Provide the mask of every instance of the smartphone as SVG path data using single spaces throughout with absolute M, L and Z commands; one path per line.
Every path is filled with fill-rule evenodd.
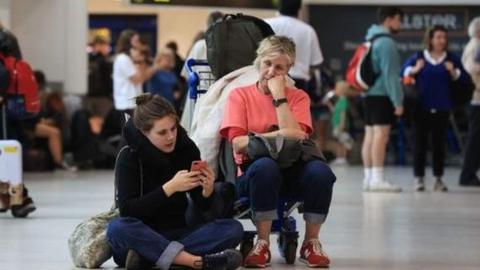
M 207 162 L 205 161 L 197 160 L 192 162 L 190 171 L 199 171 L 203 169 L 207 168 Z

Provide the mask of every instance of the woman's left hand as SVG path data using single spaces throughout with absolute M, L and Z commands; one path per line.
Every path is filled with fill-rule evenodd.
M 454 64 L 450 61 L 446 61 L 444 65 L 445 65 L 446 70 L 453 76 L 455 76 L 455 68 Z
M 268 87 L 270 91 L 273 98 L 276 99 L 285 98 L 285 90 L 286 80 L 284 75 L 278 75 L 268 80 Z
M 215 178 L 213 170 L 208 166 L 200 171 L 203 173 L 198 177 L 201 179 L 201 185 L 203 189 L 202 191 L 202 195 L 205 199 L 206 198 L 210 197 L 214 190 L 214 186 Z

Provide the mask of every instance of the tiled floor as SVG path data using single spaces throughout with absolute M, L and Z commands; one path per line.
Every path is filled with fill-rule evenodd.
M 428 191 L 424 193 L 413 193 L 411 185 L 411 169 L 398 167 L 386 168 L 387 177 L 404 188 L 404 192 L 397 194 L 375 193 L 362 193 L 361 188 L 362 167 L 338 167 L 334 169 L 338 177 L 334 192 L 334 197 L 329 217 L 322 230 L 321 239 L 325 249 L 332 258 L 331 269 L 436 269 L 480 269 L 480 189 L 461 188 L 456 185 L 458 169 L 448 167 L 445 179 L 451 190 L 447 193 L 431 193 L 433 179 L 428 179 Z M 109 171 L 93 171 L 74 174 L 63 172 L 25 175 L 26 182 L 39 209 L 26 219 L 13 219 L 10 214 L 0 214 L 0 269 L 5 270 L 18 269 L 53 270 L 74 269 L 67 248 L 67 240 L 74 227 L 82 220 L 101 211 L 108 209 L 112 201 L 113 174 Z M 299 261 L 293 266 L 287 266 L 279 257 L 278 252 L 274 246 L 272 250 L 274 256 L 272 269 L 305 269 Z M 110 260 L 104 264 L 104 268 L 111 269 L 115 268 L 115 264 Z M 302 218 L 298 217 L 300 231 L 303 231 Z M 246 228 L 252 228 L 250 222 L 244 222 Z

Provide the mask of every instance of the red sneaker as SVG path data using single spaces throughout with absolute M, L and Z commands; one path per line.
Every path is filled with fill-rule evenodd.
M 248 254 L 244 260 L 244 265 L 245 267 L 254 268 L 265 268 L 265 267 L 270 265 L 271 258 L 271 254 L 269 248 L 269 244 L 267 241 L 259 239 L 255 244 Z
M 322 250 L 322 247 L 318 239 L 312 239 L 302 246 L 300 253 L 300 261 L 305 263 L 310 267 L 329 267 L 330 261 L 327 254 Z

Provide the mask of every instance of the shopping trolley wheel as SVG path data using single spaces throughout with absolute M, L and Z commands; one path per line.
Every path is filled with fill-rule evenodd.
M 293 264 L 295 263 L 297 247 L 298 247 L 298 232 L 294 231 L 295 232 L 287 232 L 283 231 L 279 233 L 278 241 L 277 239 L 278 243 L 279 250 L 282 256 L 284 257 L 287 264 Z

